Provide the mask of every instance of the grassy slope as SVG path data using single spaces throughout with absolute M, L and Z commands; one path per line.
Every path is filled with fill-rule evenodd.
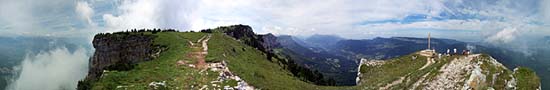
M 519 67 L 516 69 L 518 69 L 514 74 L 517 80 L 517 89 L 520 90 L 535 90 L 539 88 L 540 87 L 536 87 L 541 85 L 541 83 L 536 81 L 540 81 L 540 79 L 541 78 L 537 77 L 536 73 L 532 70 L 528 68 L 523 67 Z
M 382 65 L 376 66 L 362 66 L 361 68 L 362 78 L 360 87 L 366 89 L 377 89 L 378 87 L 382 87 L 386 85 L 387 84 L 399 79 L 401 77 L 406 76 L 417 75 L 416 73 L 417 69 L 423 66 L 426 62 L 426 57 L 419 56 L 416 60 L 412 60 L 412 55 L 416 55 L 417 54 L 415 54 L 408 55 L 397 58 L 392 59 L 386 62 L 387 63 Z M 423 69 L 426 70 L 428 69 Z
M 278 90 L 294 90 L 325 89 L 350 89 L 353 87 L 341 87 L 319 86 L 304 82 L 292 76 L 290 72 L 287 71 L 280 66 L 273 60 L 274 62 L 267 60 L 265 55 L 260 51 L 252 47 L 246 45 L 237 41 L 230 37 L 220 33 L 214 33 L 209 43 L 209 54 L 206 58 L 213 59 L 209 61 L 217 61 L 226 60 L 229 65 L 229 69 L 249 83 L 257 88 L 265 89 Z M 234 48 L 235 52 L 232 52 Z
M 177 66 L 176 63 L 179 60 L 186 60 L 190 62 L 195 62 L 197 61 L 185 55 L 194 49 L 188 47 L 188 40 L 195 42 L 207 33 L 197 33 L 165 32 L 156 33 L 157 37 L 154 42 L 156 44 L 168 46 L 168 50 L 161 53 L 160 57 L 150 61 L 140 63 L 133 69 L 129 71 L 111 71 L 104 73 L 100 80 L 93 84 L 93 89 L 97 90 L 114 89 L 120 89 L 141 90 L 151 88 L 147 85 L 152 82 L 160 82 L 165 81 L 167 84 L 167 89 L 198 89 L 204 85 L 212 87 L 210 81 L 217 79 L 217 73 L 211 72 L 208 70 L 210 74 L 202 73 L 199 70 L 185 66 Z M 266 89 L 279 90 L 317 89 L 348 89 L 353 87 L 341 87 L 319 86 L 304 82 L 294 77 L 275 62 L 270 62 L 262 52 L 244 44 L 234 40 L 234 39 L 221 33 L 214 33 L 208 43 L 209 48 L 207 58 L 207 62 L 218 62 L 224 60 L 226 60 L 229 65 L 230 70 L 242 78 L 250 84 L 258 88 Z M 237 84 L 235 81 L 221 83 L 222 86 L 227 85 L 233 86 Z M 233 52 L 233 47 L 237 52 Z M 225 53 L 227 57 L 223 57 Z
M 480 67 L 483 71 L 482 72 L 485 76 L 486 74 L 486 80 L 489 84 L 490 85 L 486 85 L 486 87 L 491 87 L 497 90 L 504 90 L 506 86 L 506 81 L 511 79 L 510 74 L 513 72 L 505 67 L 496 67 L 489 62 L 490 56 L 484 54 L 480 57 L 481 58 L 476 60 L 483 62 L 485 64 L 481 64 Z M 496 77 L 493 84 L 490 84 L 491 83 L 492 83 L 494 77 Z M 497 73 L 501 73 L 499 74 L 493 77 L 493 75 Z
M 341 87 L 325 86 L 319 86 L 302 81 L 295 77 L 290 73 L 277 64 L 276 60 L 270 61 L 265 58 L 266 56 L 260 51 L 255 49 L 221 33 L 213 33 L 212 37 L 208 43 L 209 47 L 208 54 L 206 58 L 208 62 L 217 62 L 226 60 L 229 65 L 230 70 L 256 88 L 276 90 L 323 89 L 341 90 L 344 89 L 373 89 L 373 87 L 379 87 L 398 79 L 403 76 L 411 80 L 392 86 L 393 89 L 410 87 L 413 83 L 426 73 L 430 72 L 429 76 L 425 79 L 430 79 L 437 75 L 440 67 L 455 57 L 444 58 L 436 63 L 422 70 L 416 70 L 426 63 L 426 58 L 420 57 L 416 60 L 411 60 L 411 54 L 387 61 L 391 64 L 385 64 L 381 66 L 371 67 L 361 67 L 363 78 L 360 85 L 356 86 L 345 86 Z M 135 68 L 129 71 L 114 71 L 106 72 L 102 78 L 97 82 L 93 84 L 93 89 L 99 90 L 108 89 L 120 89 L 141 90 L 151 88 L 147 85 L 152 82 L 157 82 L 166 81 L 168 89 L 197 89 L 205 85 L 211 85 L 210 81 L 213 81 L 217 76 L 214 72 L 200 73 L 199 70 L 185 66 L 176 66 L 177 60 L 185 60 L 191 62 L 196 62 L 195 60 L 187 56 L 193 49 L 188 46 L 188 40 L 195 42 L 207 33 L 199 33 L 163 32 L 154 34 L 158 36 L 153 43 L 167 46 L 169 49 L 161 54 L 159 58 L 138 64 Z M 524 82 L 539 80 L 532 71 L 520 68 L 515 76 L 518 78 L 518 87 L 520 90 L 524 88 L 532 88 L 533 83 L 521 83 Z M 482 66 L 483 70 L 489 70 L 483 74 L 489 75 L 498 71 L 503 71 L 506 73 L 512 73 L 500 68 L 494 68 Z M 505 75 L 499 75 L 500 79 L 495 82 L 499 86 L 492 86 L 496 89 L 503 88 L 502 84 L 506 78 Z M 237 83 L 233 81 L 221 83 L 222 86 L 227 85 L 233 86 Z M 488 75 L 487 79 L 489 82 L 492 78 Z
M 104 73 L 101 79 L 93 85 L 93 89 L 101 90 L 106 89 L 114 89 L 118 86 L 119 87 L 124 87 L 131 90 L 138 89 L 147 89 L 149 83 L 153 82 L 157 82 L 166 81 L 167 85 L 167 88 L 184 88 L 191 89 L 190 85 L 195 87 L 193 88 L 200 88 L 200 85 L 205 85 L 217 77 L 216 74 L 205 75 L 198 72 L 198 70 L 185 66 L 177 66 L 176 63 L 178 60 L 182 60 L 195 61 L 189 57 L 184 56 L 190 52 L 191 48 L 188 48 L 187 39 L 195 42 L 201 37 L 207 34 L 201 33 L 188 33 L 168 32 L 156 33 L 157 37 L 154 42 L 155 44 L 164 45 L 168 47 L 167 51 L 161 53 L 160 57 L 150 61 L 140 63 L 133 69 L 129 71 L 112 71 Z

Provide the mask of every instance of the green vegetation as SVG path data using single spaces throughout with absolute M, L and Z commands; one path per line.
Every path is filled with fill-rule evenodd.
M 435 58 L 436 62 L 430 65 L 423 69 L 418 70 L 426 63 L 427 58 L 416 54 L 417 53 L 408 55 L 385 61 L 385 63 L 381 65 L 374 65 L 370 66 L 362 65 L 360 72 L 362 73 L 361 78 L 361 82 L 359 86 L 364 89 L 379 89 L 384 86 L 386 90 L 387 89 L 412 89 L 413 87 L 420 87 L 414 89 L 421 90 L 425 85 L 421 84 L 417 86 L 414 84 L 418 81 L 425 83 L 433 80 L 441 73 L 440 69 L 454 60 L 464 60 L 455 58 L 467 58 L 463 55 L 457 55 L 446 57 L 439 58 Z M 483 54 L 478 57 L 473 59 L 469 64 L 476 64 L 480 62 L 481 73 L 485 76 L 485 80 L 473 88 L 484 89 L 492 88 L 498 90 L 505 90 L 507 84 L 512 78 L 512 71 L 503 66 L 499 62 L 493 61 L 489 55 Z M 540 84 L 539 79 L 533 71 L 526 68 L 520 67 L 513 76 L 517 78 L 517 88 L 520 90 L 533 90 L 537 89 Z M 465 80 L 467 80 L 471 75 L 464 73 Z M 464 81 L 458 82 L 461 86 L 466 82 Z M 416 60 L 411 59 L 414 56 L 419 56 Z M 389 87 L 385 87 L 385 86 L 389 85 Z M 426 77 L 422 76 L 426 75 Z
M 92 85 L 94 90 L 128 89 L 133 90 L 141 90 L 151 88 L 149 85 L 152 82 L 166 82 L 166 86 L 163 88 L 180 89 L 197 89 L 202 87 L 202 85 L 211 85 L 210 82 L 217 78 L 217 73 L 211 72 L 211 71 L 200 73 L 200 71 L 196 69 L 189 67 L 175 64 L 179 60 L 183 60 L 193 62 L 196 60 L 189 58 L 191 57 L 184 56 L 191 51 L 191 48 L 188 48 L 188 40 L 195 41 L 207 34 L 201 33 L 191 33 L 169 32 L 161 32 L 163 33 L 153 34 L 159 37 L 155 38 L 154 44 L 158 45 L 166 46 L 168 50 L 161 53 L 160 57 L 157 58 L 151 61 L 144 62 L 137 64 L 135 68 L 131 70 L 127 71 L 112 71 L 104 72 L 104 74 L 99 81 L 96 82 Z M 231 85 L 236 85 L 234 84 L 228 84 Z
M 362 74 L 362 81 L 360 82 L 360 86 L 366 89 L 375 89 L 379 87 L 383 87 L 387 84 L 399 79 L 402 77 L 414 75 L 415 76 L 420 75 L 420 76 L 424 74 L 418 74 L 416 73 L 421 73 L 417 70 L 422 67 L 426 63 L 426 57 L 420 56 L 416 54 L 410 54 L 412 55 L 408 55 L 393 59 L 386 61 L 385 64 L 381 65 L 369 66 L 362 66 L 360 71 Z M 414 60 L 412 58 L 413 55 L 419 57 Z
M 517 69 L 514 73 L 515 78 L 516 76 L 517 82 L 517 89 L 520 90 L 537 90 L 541 84 L 540 83 L 540 79 L 541 78 L 537 77 L 536 73 L 532 70 L 528 68 L 522 67 L 517 67 Z
M 295 60 L 304 58 L 297 58 L 288 56 L 288 54 L 282 53 L 273 52 L 272 48 L 273 49 L 277 49 L 277 47 L 271 47 L 271 43 L 275 42 L 275 36 L 270 34 L 260 35 L 254 34 L 250 26 L 244 25 L 233 25 L 231 26 L 225 26 L 214 29 L 201 30 L 201 32 L 212 33 L 216 33 L 220 34 L 223 33 L 233 39 L 245 44 L 245 46 L 249 46 L 254 48 L 262 53 L 267 60 L 278 63 L 282 67 L 291 73 L 294 77 L 298 77 L 300 80 L 304 81 L 318 85 L 336 85 L 336 81 L 332 78 L 328 78 L 326 77 L 318 71 L 311 69 L 307 68 L 304 66 L 294 62 Z M 221 61 L 213 57 L 208 57 L 206 61 L 213 61 L 211 62 Z M 237 49 L 233 48 L 231 51 L 236 52 Z
M 448 63 L 456 57 L 460 57 L 458 56 L 453 56 L 449 57 L 444 57 L 439 59 L 437 58 L 433 58 L 436 60 L 434 60 L 435 62 L 428 66 L 423 69 L 419 70 L 417 70 L 425 64 L 425 63 L 420 66 L 419 68 L 415 68 L 416 70 L 416 71 L 409 72 L 411 73 L 405 78 L 409 81 L 399 84 L 391 88 L 402 88 L 413 87 L 413 85 L 415 82 L 420 80 L 423 76 L 427 74 L 426 78 L 422 82 L 430 81 L 434 79 L 440 72 L 438 71 L 442 68 L 441 67 Z M 417 58 L 417 60 L 423 60 L 420 62 L 426 62 L 426 59 L 428 58 L 420 56 L 422 57 Z M 423 85 L 421 85 L 417 87 L 423 87 Z M 419 89 L 421 88 L 416 88 Z M 406 58 L 405 60 L 407 60 Z
M 249 41 L 241 39 L 237 40 L 223 33 L 215 31 L 203 31 L 212 33 L 188 32 L 143 32 L 121 33 L 129 35 L 149 35 L 154 36 L 154 45 L 158 45 L 166 48 L 159 56 L 153 60 L 144 62 L 134 65 L 132 69 L 119 71 L 113 70 L 104 72 L 103 76 L 97 81 L 92 82 L 88 81 L 83 81 L 84 87 L 90 87 L 94 90 L 106 90 L 119 89 L 142 90 L 154 88 L 149 85 L 154 82 L 163 82 L 165 85 L 156 88 L 159 89 L 199 89 L 205 86 L 209 89 L 222 89 L 225 85 L 233 87 L 237 85 L 237 81 L 233 80 L 227 80 L 223 82 L 211 82 L 217 79 L 219 73 L 208 70 L 203 71 L 184 65 L 178 65 L 178 61 L 184 61 L 187 63 L 197 63 L 196 59 L 189 55 L 201 48 L 191 48 L 189 41 L 198 44 L 197 40 L 209 34 L 213 35 L 208 42 L 208 53 L 205 61 L 210 63 L 226 61 L 231 72 L 240 77 L 249 84 L 259 89 L 284 90 L 326 90 L 372 89 L 378 89 L 392 83 L 388 89 L 408 89 L 411 87 L 423 87 L 423 85 L 415 86 L 416 81 L 426 82 L 434 80 L 436 76 L 441 73 L 440 69 L 447 64 L 456 58 L 463 58 L 466 56 L 458 55 L 436 59 L 434 63 L 420 70 L 427 63 L 427 57 L 421 56 L 415 53 L 384 61 L 384 64 L 371 66 L 364 65 L 360 67 L 361 79 L 360 84 L 356 86 L 321 86 L 313 84 L 315 82 L 308 82 L 302 77 L 297 77 L 292 70 L 288 70 L 294 65 L 291 59 L 281 58 L 276 58 L 283 56 L 271 57 L 265 53 L 247 44 Z M 517 87 L 521 90 L 532 90 L 538 88 L 540 82 L 533 81 L 541 81 L 532 70 L 520 67 L 515 73 L 511 71 L 502 66 L 496 66 L 490 63 L 490 56 L 483 54 L 480 58 L 473 60 L 484 62 L 480 66 L 487 82 L 494 81 L 482 88 L 490 87 L 498 90 L 505 89 L 506 81 L 511 79 L 510 75 L 514 73 L 513 76 L 518 80 Z M 298 76 L 308 73 L 300 72 Z M 418 57 L 412 60 L 413 55 Z M 493 76 L 496 72 L 501 74 Z M 464 75 L 466 78 L 470 75 Z M 275 49 L 276 52 L 281 50 Z M 497 80 L 493 80 L 495 76 Z
M 226 60 L 228 64 L 229 69 L 233 72 L 238 76 L 242 78 L 251 85 L 261 89 L 284 90 L 295 90 L 322 89 L 351 89 L 351 87 L 342 87 L 320 86 L 315 85 L 310 83 L 304 82 L 299 79 L 295 77 L 289 72 L 275 62 L 266 59 L 266 55 L 260 51 L 243 43 L 237 41 L 232 38 L 221 33 L 213 33 L 212 37 L 209 42 L 209 53 L 207 57 L 221 60 L 210 60 L 213 61 L 217 61 Z
M 225 81 L 216 85 L 224 85 L 221 87 L 214 87 L 210 81 L 214 81 L 218 74 L 209 70 L 201 73 L 200 70 L 186 66 L 178 65 L 175 63 L 179 60 L 184 60 L 194 64 L 197 61 L 187 55 L 194 49 L 189 47 L 188 41 L 195 42 L 208 33 L 188 32 L 160 32 L 155 34 L 149 33 L 145 33 L 156 36 L 154 43 L 156 45 L 166 46 L 167 50 L 161 53 L 160 57 L 153 60 L 140 63 L 136 65 L 133 69 L 126 71 L 106 71 L 98 81 L 94 82 L 85 82 L 90 84 L 93 90 L 127 89 L 136 90 L 150 89 L 149 83 L 154 82 L 165 82 L 166 86 L 158 88 L 173 89 L 200 89 L 202 85 L 206 85 L 210 88 L 215 88 L 222 89 L 226 85 L 233 86 L 237 85 L 237 81 L 231 80 Z M 207 62 L 218 62 L 226 60 L 231 71 L 246 81 L 253 86 L 263 89 L 286 90 L 309 89 L 350 89 L 353 87 L 342 87 L 320 86 L 305 82 L 295 77 L 276 62 L 272 62 L 266 58 L 265 54 L 258 50 L 221 33 L 213 33 L 208 46 L 209 46 L 207 58 Z
M 497 66 L 492 63 L 490 59 L 490 56 L 486 54 L 482 54 L 480 58 L 479 58 L 475 60 L 480 61 L 484 63 L 480 65 L 481 69 L 485 71 L 481 72 L 486 75 L 486 81 L 490 84 L 485 87 L 491 87 L 497 90 L 505 90 L 506 88 L 506 82 L 511 79 L 510 74 L 513 72 L 505 68 L 504 66 Z M 494 78 L 495 79 L 497 80 L 494 80 L 494 83 L 492 82 Z

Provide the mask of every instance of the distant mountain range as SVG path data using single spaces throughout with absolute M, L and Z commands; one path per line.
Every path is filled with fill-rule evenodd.
M 310 46 L 310 42 L 305 42 L 291 36 L 278 36 L 277 41 L 281 44 L 281 48 L 279 49 L 279 53 L 286 55 L 294 59 L 297 63 L 309 68 L 314 69 L 319 71 L 327 76 L 336 80 L 337 85 L 355 85 L 354 79 L 355 79 L 357 71 L 356 68 L 358 65 L 355 59 L 347 58 L 347 57 L 332 53 L 322 47 Z M 317 44 L 320 45 L 322 44 Z

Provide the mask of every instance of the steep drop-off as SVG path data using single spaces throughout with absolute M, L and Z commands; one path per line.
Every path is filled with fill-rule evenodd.
M 137 34 L 121 33 L 119 34 L 99 34 L 95 36 L 92 43 L 95 50 L 94 55 L 90 59 L 90 68 L 88 76 L 87 74 L 87 79 L 95 79 L 99 77 L 102 73 L 104 69 L 113 70 L 127 70 L 132 69 L 133 65 L 140 62 L 145 61 L 151 60 L 152 58 L 157 57 L 159 52 L 160 52 L 160 48 L 153 45 L 154 36 L 150 35 Z

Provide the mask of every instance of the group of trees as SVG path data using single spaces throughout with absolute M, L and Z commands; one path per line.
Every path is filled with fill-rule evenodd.
M 295 61 L 292 57 L 279 54 L 276 53 L 271 49 L 276 47 L 267 48 L 269 47 L 264 47 L 267 43 L 258 37 L 244 37 L 240 39 L 243 40 L 245 44 L 249 45 L 265 53 L 266 54 L 266 58 L 271 61 L 274 62 L 273 58 L 274 59 L 275 59 L 280 63 L 282 63 L 284 68 L 288 70 L 295 76 L 299 78 L 303 81 L 314 83 L 314 84 L 319 85 L 335 86 L 336 85 L 336 81 L 332 78 L 326 77 L 321 73 L 317 70 L 314 70 L 310 68 L 304 67 L 304 66 L 294 62 Z
M 124 32 L 153 32 L 151 33 L 156 34 L 158 32 L 179 32 L 177 30 L 173 29 L 164 29 L 155 28 L 151 29 L 138 29 L 140 30 L 136 29 L 127 30 Z
M 204 30 L 200 30 L 200 32 L 207 33 L 212 33 L 214 31 L 211 29 L 202 29 Z
M 177 30 L 173 29 L 161 29 L 155 28 L 153 29 L 141 29 L 139 30 L 133 29 L 134 33 L 135 31 L 140 32 L 148 31 L 155 32 L 179 32 Z
M 114 32 L 111 34 L 119 34 L 130 35 L 128 34 L 133 33 L 140 32 L 138 33 L 147 32 L 152 32 L 150 33 L 155 34 L 159 32 L 180 32 L 174 29 L 164 29 L 154 28 L 152 29 L 133 29 L 122 31 Z M 110 34 L 112 33 L 98 33 L 98 35 L 105 35 Z
M 284 58 L 280 58 L 279 61 L 285 65 L 285 69 L 289 70 L 293 75 L 299 78 L 303 81 L 311 82 L 317 85 L 334 86 L 336 85 L 336 80 L 335 80 L 332 78 L 326 77 L 321 73 L 317 70 L 314 70 L 310 68 L 307 68 L 294 62 L 294 59 L 293 61 L 291 57 L 290 59 Z M 278 57 L 278 55 L 274 55 L 277 57 Z M 285 57 L 289 57 L 291 56 L 287 56 Z

